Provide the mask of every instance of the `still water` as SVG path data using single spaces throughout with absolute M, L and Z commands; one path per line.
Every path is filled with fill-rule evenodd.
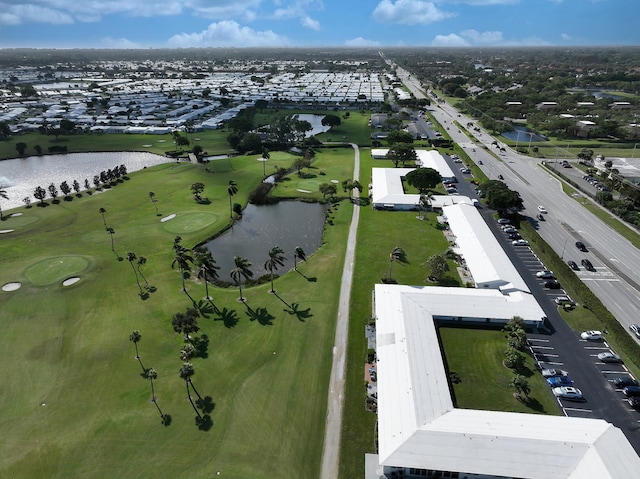
M 249 204 L 243 212 L 242 218 L 229 230 L 217 238 L 205 244 L 220 268 L 218 273 L 221 280 L 231 282 L 230 272 L 234 267 L 233 256 L 246 257 L 252 264 L 253 278 L 255 279 L 267 273 L 263 263 L 269 258 L 268 253 L 275 246 L 282 248 L 287 259 L 284 267 L 279 268 L 275 273 L 282 274 L 295 266 L 293 258 L 296 246 L 300 246 L 306 255 L 310 255 L 321 246 L 325 219 L 326 205 L 291 201 L 281 201 L 274 205 L 262 205 L 258 206 Z
M 0 187 L 6 190 L 9 200 L 2 200 L 2 209 L 6 210 L 24 205 L 22 199 L 27 196 L 31 197 L 33 203 L 38 201 L 32 196 L 36 186 L 41 186 L 46 189 L 49 184 L 53 183 L 58 187 L 65 180 L 71 187 L 74 180 L 78 181 L 84 191 L 84 179 L 88 179 L 93 189 L 92 177 L 104 170 L 124 164 L 129 172 L 137 171 L 146 167 L 169 162 L 174 160 L 162 156 L 144 152 L 110 152 L 106 153 L 78 153 L 59 155 L 31 156 L 26 158 L 4 160 L 0 161 Z
M 526 146 L 529 142 L 542 142 L 547 140 L 543 136 L 533 131 L 529 131 L 527 128 L 519 126 L 515 126 L 513 131 L 507 132 L 503 132 L 502 136 L 513 141 L 517 141 L 522 143 L 522 146 Z

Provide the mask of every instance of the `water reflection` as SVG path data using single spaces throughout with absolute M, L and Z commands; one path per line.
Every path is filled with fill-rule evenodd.
M 319 248 L 322 242 L 322 235 L 325 219 L 326 205 L 289 201 L 282 201 L 274 205 L 248 205 L 244 211 L 243 218 L 226 233 L 206 244 L 220 268 L 219 272 L 220 280 L 231 281 L 229 273 L 234 267 L 233 256 L 246 257 L 253 265 L 251 269 L 254 273 L 254 279 L 267 273 L 264 267 L 270 249 L 277 245 L 283 249 L 287 258 L 286 265 L 275 272 L 281 274 L 294 267 L 293 255 L 295 248 L 299 245 L 308 256 Z
M 0 161 L 0 187 L 5 188 L 9 198 L 2 203 L 3 210 L 23 206 L 22 198 L 29 196 L 34 202 L 33 193 L 37 185 L 46 188 L 51 182 L 58 186 L 65 180 L 71 186 L 74 180 L 78 181 L 84 191 L 84 180 L 88 179 L 91 187 L 95 186 L 92 182 L 93 176 L 105 170 L 124 164 L 129 172 L 140 170 L 145 167 L 173 161 L 169 158 L 145 152 L 109 152 L 105 153 L 78 153 L 59 155 L 31 156 L 26 158 L 4 160 Z

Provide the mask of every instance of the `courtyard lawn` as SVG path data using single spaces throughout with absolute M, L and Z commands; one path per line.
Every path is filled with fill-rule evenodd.
M 235 179 L 239 190 L 232 201 L 245 204 L 247 195 L 262 179 L 262 164 L 254 157 L 233 158 L 229 172 L 207 173 L 204 165 L 166 164 L 130 174 L 130 178 L 110 189 L 44 207 L 19 208 L 24 215 L 6 219 L 3 228 L 15 220 L 15 232 L 2 235 L 0 283 L 22 282 L 20 290 L 0 293 L 3 384 L 0 393 L 0 477 L 58 478 L 209 477 L 219 476 L 229 478 L 318 477 L 324 434 L 328 383 L 330 373 L 340 277 L 352 207 L 344 201 L 332 215 L 332 225 L 326 227 L 324 245 L 298 267 L 303 274 L 283 271 L 274 284 L 279 295 L 268 294 L 269 283 L 243 289 L 247 303 L 237 303 L 238 289 L 209 287 L 218 313 L 204 301 L 204 285 L 189 278 L 186 283 L 189 296 L 181 292 L 180 274 L 171 267 L 174 237 L 180 235 L 184 246 L 192 247 L 222 229 L 229 221 L 228 180 Z M 194 342 L 201 354 L 191 360 L 195 369 L 193 384 L 203 399 L 201 412 L 212 420 L 201 429 L 195 423 L 196 415 L 186 396 L 185 382 L 179 377 L 182 336 L 172 331 L 171 316 L 193 306 L 190 296 L 204 310 Z M 139 296 L 134 273 L 125 256 L 132 251 L 148 260 L 140 269 L 153 288 L 145 300 Z M 160 413 L 152 402 L 149 381 L 141 377 L 142 367 L 156 369 L 155 394 L 162 412 L 171 417 L 168 425 L 161 424 Z M 210 204 L 196 204 L 189 187 L 195 182 L 203 182 Z M 139 365 L 129 335 L 133 329 L 141 332 Z M 105 208 L 105 223 L 114 229 L 114 255 L 99 209 Z M 74 275 L 81 279 L 71 286 L 62 287 L 61 280 Z M 147 195 L 154 190 L 160 217 Z M 229 279 L 229 271 L 219 271 L 223 279 Z M 159 221 L 175 213 L 173 220 Z
M 456 407 L 467 409 L 475 409 L 561 415 L 560 410 L 545 381 L 537 371 L 533 360 L 527 353 L 525 369 L 520 373 L 528 380 L 531 391 L 528 398 L 521 401 L 514 397 L 515 390 L 509 383 L 515 373 L 502 364 L 506 347 L 506 335 L 499 330 L 446 327 L 439 327 L 439 335 L 450 375 L 455 377 L 457 381 L 452 381 Z

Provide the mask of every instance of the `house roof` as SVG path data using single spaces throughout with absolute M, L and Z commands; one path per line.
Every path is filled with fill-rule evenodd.
M 634 477 L 640 469 L 640 459 L 622 432 L 604 420 L 490 411 L 456 409 L 453 404 L 434 320 L 439 314 L 462 315 L 471 307 L 468 302 L 484 308 L 488 315 L 497 314 L 490 303 L 496 295 L 504 296 L 498 291 L 461 288 L 443 288 L 377 284 L 375 288 L 375 307 L 376 321 L 379 461 L 383 465 L 533 479 L 623 478 Z M 529 296 L 523 293 L 512 293 L 513 298 Z M 459 290 L 450 293 L 443 290 Z

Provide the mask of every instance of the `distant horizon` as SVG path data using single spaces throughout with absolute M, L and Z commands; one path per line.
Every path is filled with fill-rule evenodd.
M 532 0 L 377 0 L 371 2 L 347 2 L 335 0 L 215 0 L 156 0 L 149 2 L 142 0 L 95 0 L 88 2 L 73 0 L 19 0 L 0 0 L 0 49 L 116 49 L 121 50 L 191 48 L 383 48 L 462 47 L 475 48 L 600 46 L 605 47 L 635 46 L 640 44 L 640 29 L 636 29 L 637 0 L 539 0 L 532 6 Z

